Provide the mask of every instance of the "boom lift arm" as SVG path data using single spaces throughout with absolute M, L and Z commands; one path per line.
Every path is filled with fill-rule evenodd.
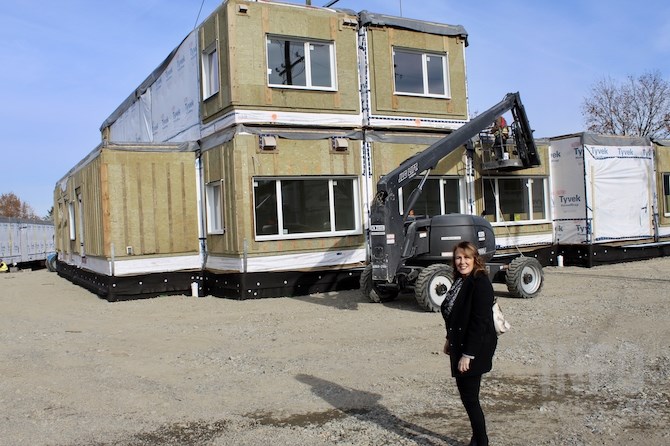
M 525 110 L 518 93 L 507 93 L 502 101 L 469 121 L 458 129 L 402 163 L 398 167 L 381 178 L 377 184 L 377 189 L 370 211 L 370 239 L 372 274 L 372 281 L 392 283 L 398 270 L 412 253 L 412 248 L 404 245 L 411 242 L 406 236 L 405 220 L 419 196 L 431 170 L 436 166 L 438 162 L 460 147 L 465 145 L 470 157 L 474 150 L 472 139 L 492 124 L 497 118 L 510 110 L 516 123 L 516 150 L 524 168 L 539 165 L 540 161 Z M 404 219 L 400 214 L 397 191 L 423 172 L 423 179 L 410 197 Z

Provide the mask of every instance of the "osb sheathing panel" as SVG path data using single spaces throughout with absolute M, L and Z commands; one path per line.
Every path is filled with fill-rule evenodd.
M 468 118 L 467 113 L 464 50 L 464 40 L 455 36 L 441 36 L 414 31 L 389 28 L 370 27 L 368 32 L 371 92 L 372 96 L 372 114 L 423 116 L 433 118 L 464 120 Z M 448 54 L 449 83 L 451 95 L 450 99 L 421 97 L 402 95 L 394 95 L 393 47 L 429 52 Z
M 102 199 L 105 216 L 108 220 L 108 227 L 105 232 L 105 252 L 109 257 L 113 243 L 116 258 L 126 256 L 126 247 L 132 247 L 133 255 L 194 253 L 198 251 L 198 231 L 195 169 L 194 164 L 194 156 L 193 152 L 173 153 L 136 152 L 104 150 L 102 156 L 102 170 L 107 183 L 102 185 L 108 195 Z
M 244 234 L 237 230 L 239 209 L 244 203 L 243 196 L 238 191 L 236 186 L 239 175 L 236 171 L 234 158 L 233 141 L 224 144 L 218 148 L 206 151 L 202 156 L 204 183 L 209 183 L 221 181 L 223 208 L 223 225 L 225 229 L 224 234 L 207 234 L 207 240 L 208 252 L 219 254 L 238 254 L 243 246 Z
M 670 203 L 666 202 L 663 184 L 663 173 L 667 174 L 670 173 L 670 147 L 654 145 L 655 152 L 656 168 L 657 176 L 656 180 L 657 188 L 657 195 L 659 202 L 659 207 L 658 211 L 659 215 L 659 224 L 662 226 L 670 226 L 670 218 L 664 214 L 670 213 Z
M 216 47 L 218 53 L 219 65 L 219 91 L 215 94 L 201 101 L 202 115 L 204 120 L 218 113 L 224 108 L 230 105 L 232 100 L 231 95 L 231 72 L 230 67 L 231 57 L 229 52 L 228 37 L 225 31 L 228 26 L 227 17 L 225 8 L 220 8 L 214 13 L 208 19 L 201 27 L 199 33 L 200 45 L 201 51 L 199 55 L 199 60 L 202 60 L 203 51 L 209 51 L 212 47 Z M 201 80 L 203 78 L 202 67 L 202 62 L 199 65 Z
M 56 246 L 59 251 L 66 253 L 80 254 L 82 241 L 84 246 L 84 254 L 94 256 L 103 255 L 103 245 L 102 234 L 103 230 L 102 219 L 100 166 L 101 162 L 99 156 L 84 167 L 71 175 L 67 180 L 66 190 L 62 191 L 58 185 L 55 191 L 55 236 Z M 75 240 L 70 240 L 69 203 L 74 203 L 75 223 Z M 83 223 L 83 241 L 79 226 Z M 81 207 L 79 203 L 79 195 L 81 195 Z
M 67 210 L 66 201 L 67 191 L 63 192 L 58 183 L 54 190 L 53 198 L 54 200 L 54 213 L 53 213 L 55 233 L 54 238 L 55 249 L 59 252 L 68 252 L 68 247 L 66 235 L 67 227 Z
M 502 226 L 493 227 L 494 233 L 496 237 L 505 237 L 522 235 L 526 236 L 538 234 L 553 234 L 553 227 L 552 223 L 544 223 L 542 224 L 516 225 Z
M 397 167 L 408 158 L 424 150 L 429 146 L 418 144 L 397 144 L 376 142 L 372 144 L 372 164 L 373 182 L 377 182 L 381 177 Z M 442 175 L 463 176 L 465 165 L 463 161 L 464 149 L 462 148 L 453 152 L 438 163 L 431 175 Z
M 248 246 L 247 251 L 249 256 L 298 252 L 308 252 L 363 247 L 364 235 L 293 240 L 269 241 L 255 242 L 253 191 L 253 177 L 310 176 L 334 176 L 341 175 L 357 177 L 361 176 L 360 151 L 360 142 L 349 140 L 349 151 L 341 153 L 331 152 L 330 140 L 292 140 L 277 138 L 277 150 L 269 152 L 259 151 L 258 137 L 251 135 L 237 135 L 234 140 L 218 148 L 206 152 L 203 156 L 209 181 L 219 180 L 214 173 L 222 162 L 225 216 L 224 221 L 226 230 L 223 235 L 208 235 L 208 247 L 211 255 L 226 255 L 241 256 L 244 251 L 244 241 Z
M 258 2 L 244 3 L 248 10 L 244 15 L 238 12 L 238 2 L 229 2 L 207 21 L 201 35 L 203 45 L 218 39 L 222 57 L 228 60 L 221 63 L 222 89 L 230 89 L 230 97 L 213 97 L 207 100 L 204 106 L 205 121 L 235 108 L 281 110 L 286 109 L 296 112 L 358 113 L 360 108 L 358 89 L 357 36 L 355 28 L 341 25 L 344 18 L 356 20 L 356 16 L 325 10 Z M 337 91 L 325 91 L 272 87 L 268 87 L 267 72 L 266 35 L 284 36 L 289 38 L 335 42 Z M 216 37 L 210 35 L 212 27 L 216 29 Z

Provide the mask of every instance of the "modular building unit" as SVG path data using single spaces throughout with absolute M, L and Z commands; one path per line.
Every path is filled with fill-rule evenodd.
M 356 286 L 359 268 L 365 260 L 361 182 L 361 102 L 359 90 L 357 37 L 358 17 L 353 12 L 266 2 L 227 2 L 206 19 L 198 31 L 204 80 L 216 71 L 218 77 L 212 85 L 204 84 L 201 107 L 202 129 L 199 154 L 203 167 L 201 181 L 205 190 L 207 227 L 207 256 L 204 266 L 207 290 L 210 294 L 240 298 L 291 295 Z M 218 60 L 213 71 L 209 60 Z
M 60 180 L 54 192 L 57 262 L 57 273 L 93 291 L 109 300 L 122 300 L 142 295 L 153 296 L 158 294 L 190 292 L 192 283 L 200 283 L 200 253 L 198 239 L 198 196 L 195 175 L 195 154 L 191 151 L 179 151 L 178 145 L 120 145 L 104 144 L 95 150 Z
M 54 241 L 54 236 L 55 232 L 53 223 L 45 221 L 40 221 L 29 219 L 23 219 L 4 217 L 0 217 L 0 259 L 9 265 L 18 265 L 43 264 L 48 255 L 55 252 Z
M 585 266 L 664 255 L 665 246 L 660 239 L 663 235 L 658 224 L 658 209 L 654 151 L 649 138 L 606 136 L 589 133 L 581 133 L 552 138 L 550 152 L 551 159 L 552 201 L 554 224 L 554 242 L 557 246 L 557 252 L 563 255 L 565 263 Z
M 343 136 L 333 138 L 334 131 L 277 132 L 275 128 L 271 137 L 248 133 L 235 135 L 232 140 L 202 152 L 203 178 L 207 200 L 207 258 L 205 263 L 207 291 L 215 295 L 246 298 L 299 294 L 354 286 L 358 275 L 352 268 L 359 268 L 365 259 L 360 174 L 361 169 L 360 142 Z M 272 147 L 262 146 L 271 140 Z

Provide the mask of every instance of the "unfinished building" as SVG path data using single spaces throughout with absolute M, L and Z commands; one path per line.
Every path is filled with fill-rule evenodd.
M 233 0 L 225 2 L 183 41 L 101 125 L 101 143 L 57 183 L 54 195 L 58 273 L 111 301 L 173 293 L 248 298 L 294 295 L 357 287 L 360 271 L 368 259 L 366 236 L 369 205 L 378 179 L 401 162 L 469 121 L 465 63 L 467 32 L 462 26 L 433 23 L 371 13 L 268 2 Z M 491 168 L 481 148 L 471 163 L 460 150 L 443 159 L 426 183 L 426 192 L 417 205 L 425 215 L 455 212 L 483 215 L 493 224 L 502 254 L 508 248 L 533 249 L 553 243 L 547 140 L 539 142 L 542 166 L 511 172 Z

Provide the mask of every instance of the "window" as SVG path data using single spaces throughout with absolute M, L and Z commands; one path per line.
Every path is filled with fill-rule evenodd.
M 221 234 L 224 232 L 223 219 L 222 190 L 221 181 L 216 181 L 206 185 L 206 198 L 207 220 L 207 228 L 209 234 Z
M 448 63 L 446 55 L 424 53 L 406 50 L 394 49 L 393 54 L 395 89 L 395 93 L 404 94 L 440 97 L 449 97 L 450 93 L 448 74 Z
M 663 188 L 664 216 L 670 216 L 670 173 L 663 173 Z
M 334 50 L 333 44 L 329 43 L 298 40 L 290 40 L 280 37 L 268 37 L 267 42 L 268 82 L 269 86 L 276 86 L 315 89 L 335 89 Z
M 75 206 L 74 202 L 68 202 L 68 218 L 69 232 L 69 236 L 72 241 L 76 239 L 76 229 L 75 210 Z
M 316 178 L 255 178 L 254 183 L 254 202 L 256 235 L 258 239 L 303 238 L 318 236 L 356 234 L 360 233 L 358 185 L 356 178 Z
M 431 178 L 429 177 L 424 185 L 422 192 L 414 206 L 414 215 L 431 217 L 436 215 L 440 215 L 452 213 L 460 213 L 462 208 L 461 204 L 462 200 L 460 182 L 459 178 Z M 400 211 L 402 215 L 412 192 L 419 184 L 421 180 L 416 178 L 400 190 L 401 200 L 402 205 Z
M 547 221 L 548 217 L 546 194 L 546 178 L 516 178 L 484 178 L 485 217 L 492 222 L 524 222 Z
M 206 99 L 219 92 L 219 65 L 218 52 L 215 43 L 203 51 L 202 57 L 203 85 L 203 99 Z

